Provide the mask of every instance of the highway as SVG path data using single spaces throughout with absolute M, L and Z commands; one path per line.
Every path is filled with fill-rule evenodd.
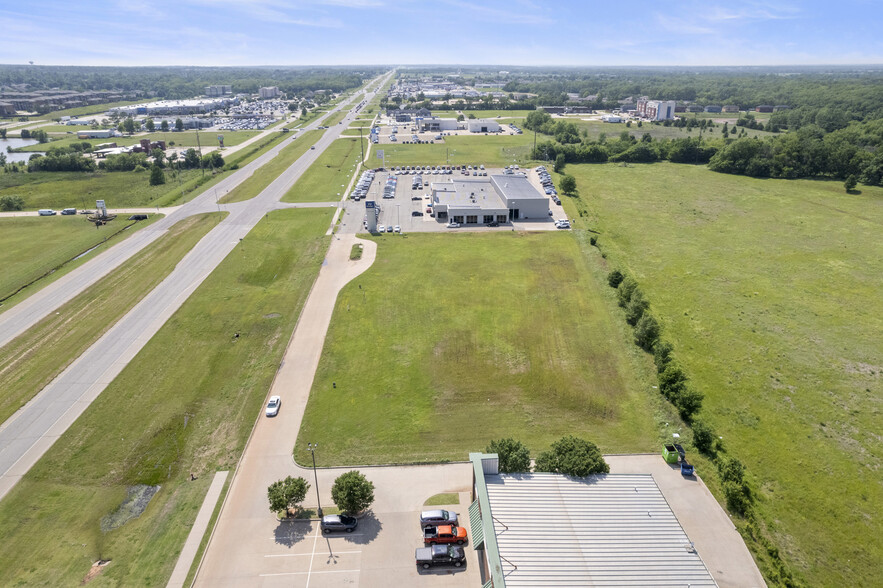
M 309 150 L 256 197 L 243 203 L 221 205 L 229 214 L 184 257 L 172 273 L 28 403 L 0 426 L 0 500 L 118 374 L 221 261 L 231 252 L 266 213 L 275 209 L 293 207 L 278 201 L 355 117 L 351 112 L 342 124 L 328 130 L 315 144 L 315 150 Z M 30 297 L 0 316 L 0 346 L 4 345 L 58 307 L 139 252 L 177 221 L 190 215 L 217 210 L 213 187 L 165 218 L 117 245 Z M 287 140 L 264 155 L 218 185 L 218 193 L 222 194 L 244 180 L 281 150 Z M 328 114 L 347 107 L 361 93 L 357 93 Z M 319 126 L 321 119 L 306 127 Z M 321 203 L 317 206 L 334 206 L 338 204 Z

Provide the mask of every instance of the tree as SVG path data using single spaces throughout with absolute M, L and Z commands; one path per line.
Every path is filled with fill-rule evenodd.
M 555 160 L 554 169 L 555 173 L 560 173 L 564 170 L 566 163 L 565 153 L 558 153 Z
M 5 128 L 0 128 L 0 139 L 6 139 L 7 133 L 7 129 Z
M 0 198 L 0 210 L 5 211 L 15 211 L 23 209 L 25 203 L 23 197 L 16 195 L 5 195 Z
M 559 186 L 563 193 L 568 194 L 572 194 L 576 189 L 576 181 L 574 177 L 568 174 L 564 174 L 559 182 Z
M 5 165 L 7 162 L 7 158 L 6 154 L 2 153 L 0 153 L 0 166 L 5 166 Z
M 164 184 L 166 183 L 166 181 L 162 167 L 156 164 L 151 167 L 151 172 L 149 180 L 149 184 L 152 186 Z
M 169 128 L 169 124 L 167 120 L 163 120 L 160 125 L 161 131 L 166 132 L 168 132 Z
M 134 121 L 132 117 L 128 117 L 123 121 L 123 125 L 125 132 L 131 135 L 135 132 L 135 125 Z
M 619 306 L 625 308 L 630 300 L 633 292 L 637 287 L 637 283 L 634 279 L 627 277 L 618 285 L 617 297 Z
M 303 501 L 311 485 L 302 477 L 294 478 L 289 476 L 282 480 L 275 482 L 268 487 L 269 508 L 271 512 L 277 513 L 284 510 L 287 513 L 292 509 L 297 507 L 299 503 Z
M 341 512 L 355 515 L 367 509 L 374 502 L 374 484 L 358 471 L 354 470 L 341 475 L 335 480 L 331 491 L 332 499 Z
M 644 312 L 640 319 L 635 326 L 635 343 L 643 349 L 649 351 L 657 341 L 661 330 L 658 322 L 653 315 L 648 312 Z
M 691 426 L 693 433 L 693 445 L 703 454 L 709 455 L 711 452 L 714 436 L 710 427 L 703 421 L 697 419 L 692 422 Z
M 184 125 L 182 119 L 178 118 L 176 118 L 175 124 L 175 128 L 177 132 L 183 131 L 184 127 Z
M 145 123 L 146 129 L 149 132 L 154 132 L 155 130 L 155 124 L 152 118 L 147 118 Z
M 521 473 L 530 471 L 530 456 L 529 451 L 523 443 L 510 438 L 505 438 L 491 441 L 485 450 L 486 453 L 494 453 L 498 454 L 499 460 L 499 470 L 503 473 Z
M 31 132 L 27 129 L 22 129 L 20 132 L 20 137 L 23 139 L 29 139 L 31 136 Z
M 856 176 L 854 174 L 850 174 L 846 179 L 844 183 L 844 187 L 847 192 L 850 192 L 856 188 L 857 182 Z
M 199 155 L 195 149 L 189 148 L 184 155 L 184 167 L 188 169 L 192 169 L 200 167 L 200 160 Z
M 459 114 L 457 117 L 457 121 L 460 122 L 464 121 L 465 120 L 465 116 L 463 114 Z
M 613 269 L 608 275 L 608 283 L 612 288 L 617 288 L 624 279 L 624 275 L 617 269 Z
M 609 466 L 605 461 L 599 449 L 594 443 L 572 436 L 566 436 L 552 444 L 551 450 L 541 453 L 535 463 L 535 471 L 558 473 L 579 477 L 600 473 L 609 473 Z
M 642 292 L 639 288 L 636 288 L 631 297 L 626 307 L 626 320 L 629 325 L 635 326 L 648 308 L 649 308 L 649 303 L 644 296 Z

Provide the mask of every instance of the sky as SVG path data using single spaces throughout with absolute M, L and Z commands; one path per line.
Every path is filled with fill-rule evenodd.
M 468 64 L 596 66 L 645 65 L 762 65 L 883 64 L 883 4 L 880 0 L 726 1 L 711 0 L 603 2 L 595 0 L 538 1 L 532 0 L 315 0 L 0 0 L 0 63 L 56 65 L 351 65 Z

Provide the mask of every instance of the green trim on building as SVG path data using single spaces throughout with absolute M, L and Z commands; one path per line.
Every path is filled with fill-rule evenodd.
M 484 542 L 484 537 L 483 526 L 480 511 L 480 506 L 478 500 L 475 500 L 469 507 L 468 512 L 469 512 L 471 532 L 471 541 L 473 548 L 480 549 Z
M 470 453 L 469 458 L 473 465 L 476 500 L 478 507 L 477 517 L 481 522 L 482 533 L 484 541 L 484 549 L 490 574 L 490 579 L 483 588 L 506 588 L 499 549 L 497 543 L 493 520 L 485 478 L 482 459 L 488 457 L 498 457 L 494 454 Z M 470 507 L 470 520 L 474 522 L 472 507 Z M 473 530 L 473 542 L 475 535 Z

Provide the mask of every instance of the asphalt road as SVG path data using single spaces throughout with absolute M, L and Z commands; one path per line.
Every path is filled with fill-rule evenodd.
M 309 150 L 255 198 L 241 203 L 220 206 L 231 213 L 202 239 L 179 263 L 174 271 L 34 398 L 0 426 L 0 500 L 119 373 L 209 274 L 240 242 L 269 210 L 292 207 L 278 201 L 355 116 L 351 114 L 345 119 L 347 124 L 337 125 L 315 143 L 316 150 Z M 214 188 L 197 197 L 165 218 L 126 240 L 40 291 L 0 316 L 0 346 L 5 344 L 159 237 L 173 223 L 187 216 L 216 209 Z M 235 174 L 219 184 L 217 194 L 222 194 L 242 181 L 277 153 L 287 143 L 284 142 L 245 168 L 246 175 Z M 344 108 L 356 98 L 357 94 L 331 112 Z

